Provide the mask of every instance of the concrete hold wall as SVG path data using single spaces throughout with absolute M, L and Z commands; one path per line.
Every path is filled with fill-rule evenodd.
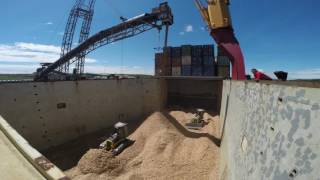
M 319 135 L 320 125 L 320 88 L 314 88 L 292 87 L 281 85 L 251 82 L 235 81 L 224 81 L 223 88 L 221 115 L 223 122 L 222 130 L 223 134 L 221 147 L 220 174 L 221 179 L 241 180 L 272 179 L 276 180 L 281 179 L 297 179 L 301 180 L 310 179 L 320 179 L 320 139 Z
M 164 104 L 164 95 L 161 89 L 164 80 L 151 79 L 126 79 L 122 80 L 97 80 L 73 82 L 73 81 L 38 83 L 34 82 L 24 83 L 0 84 L 0 114 L 26 139 L 35 147 L 39 150 L 43 150 L 50 147 L 69 141 L 82 135 L 112 126 L 116 121 L 124 121 L 126 122 L 140 118 L 144 115 L 160 109 Z

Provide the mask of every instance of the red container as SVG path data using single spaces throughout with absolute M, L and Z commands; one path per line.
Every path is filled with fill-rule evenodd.
M 170 76 L 171 74 L 171 66 L 170 57 L 166 54 L 162 53 L 159 53 L 155 54 L 155 75 L 158 76 Z

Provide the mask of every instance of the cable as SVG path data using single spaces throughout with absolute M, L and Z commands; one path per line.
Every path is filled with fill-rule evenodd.
M 111 0 L 109 1 L 110 0 L 106 0 L 104 1 L 108 4 L 106 5 L 110 5 L 111 9 L 113 12 L 117 17 L 118 18 L 122 16 L 122 14 L 119 10 L 117 7 L 116 9 L 116 7 Z
M 61 26 L 65 19 L 67 19 L 67 16 L 69 16 L 69 13 L 62 13 L 62 14 L 58 19 L 58 24 L 56 25 L 52 35 L 49 37 L 49 40 L 50 44 L 53 44 L 53 39 L 57 39 L 55 37 L 58 33 L 57 34 L 58 28 L 59 30 Z M 70 9 L 69 7 L 67 11 L 68 11 L 74 6 L 73 4 L 69 6 L 71 7 Z M 62 41 L 61 39 L 61 41 L 60 44 Z M 64 32 L 64 29 L 63 30 Z
M 120 61 L 121 64 L 120 69 L 120 74 L 123 74 L 124 69 L 123 64 L 124 66 L 124 54 L 123 56 L 124 52 L 123 54 L 124 48 L 124 40 L 121 40 L 121 55 L 120 59 L 121 63 Z

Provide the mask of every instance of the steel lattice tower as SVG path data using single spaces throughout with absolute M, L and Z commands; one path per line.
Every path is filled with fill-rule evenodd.
M 86 3 L 86 0 L 77 0 L 71 11 L 68 19 L 63 38 L 61 50 L 61 57 L 62 57 L 68 53 L 72 48 L 74 35 L 77 23 L 79 19 L 82 19 L 82 24 L 80 33 L 79 44 L 83 42 L 88 38 L 90 31 L 91 24 L 94 12 L 94 10 L 95 0 L 88 0 L 88 3 Z M 75 62 L 76 64 L 76 73 L 81 75 L 84 71 L 85 56 L 85 52 L 78 54 L 78 56 L 74 59 L 76 60 L 71 60 L 66 63 L 62 65 L 58 68 L 58 71 L 66 73 L 69 73 L 69 69 L 70 65 L 71 64 Z

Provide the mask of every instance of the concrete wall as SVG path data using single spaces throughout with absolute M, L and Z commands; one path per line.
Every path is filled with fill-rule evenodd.
M 320 139 L 319 135 L 320 127 L 320 88 L 312 88 L 292 87 L 281 85 L 251 82 L 235 81 L 224 81 L 223 88 L 221 115 L 223 122 L 222 130 L 223 134 L 221 148 L 220 175 L 221 179 L 243 180 L 270 179 L 320 179 Z
M 117 121 L 124 121 L 126 122 L 140 118 L 146 114 L 160 109 L 163 105 L 163 100 L 165 95 L 161 91 L 161 84 L 164 84 L 163 80 L 151 79 L 128 79 L 126 80 L 99 80 L 72 82 L 74 81 L 38 83 L 22 83 L 0 84 L 0 114 L 25 138 L 35 147 L 40 150 L 66 142 L 82 135 L 102 129 L 111 126 Z

